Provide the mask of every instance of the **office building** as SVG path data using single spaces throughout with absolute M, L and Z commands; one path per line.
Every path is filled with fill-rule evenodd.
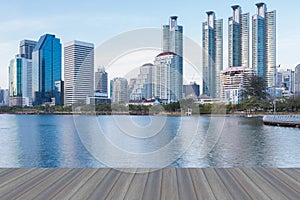
M 257 14 L 252 17 L 252 66 L 254 70 L 257 75 L 263 77 L 266 81 L 268 87 L 272 87 L 275 85 L 274 80 L 274 71 L 276 64 L 276 11 L 267 12 L 267 8 L 266 4 L 262 3 L 257 3 Z
M 48 104 L 55 105 L 61 105 L 60 96 L 62 94 L 56 94 L 55 82 L 62 80 L 62 67 L 61 60 L 62 52 L 60 40 L 61 39 L 55 38 L 55 35 L 46 34 L 46 35 L 41 36 L 33 51 L 32 56 L 32 90 L 33 104 L 36 105 Z
M 127 79 L 119 77 L 112 79 L 112 103 L 117 104 L 124 104 L 128 103 L 128 83 Z
M 195 82 L 191 82 L 191 83 L 187 85 L 183 85 L 183 90 L 184 98 L 189 99 L 195 99 L 199 97 L 200 95 L 200 85 L 199 85 Z
M 153 89 L 152 87 L 154 97 L 162 100 L 168 103 L 173 102 L 180 100 L 178 96 L 177 97 L 178 91 L 178 84 L 176 84 L 176 80 L 177 81 L 174 77 L 175 77 L 177 72 L 176 67 L 178 61 L 177 56 L 175 53 L 171 52 L 166 52 L 159 54 L 155 59 L 153 69 Z
M 174 100 L 178 100 L 182 99 L 182 95 L 183 75 L 183 27 L 177 24 L 177 16 L 171 16 L 169 20 L 169 25 L 164 25 L 163 28 L 163 52 L 166 53 L 171 52 L 177 55 L 174 57 L 175 61 L 175 65 L 173 65 L 173 70 L 174 72 L 171 77 L 174 81 L 172 84 L 174 84 L 172 87 L 172 93 L 174 93 L 175 98 L 172 99 Z
M 19 51 L 20 57 L 22 57 L 26 59 L 32 59 L 32 53 L 37 43 L 36 41 L 28 40 L 22 40 L 21 42 L 20 40 Z
M 7 89 L 1 89 L 0 87 L 0 106 L 8 106 L 9 104 L 9 90 Z
M 152 84 L 153 86 L 152 80 L 153 64 L 149 63 L 148 63 L 146 64 L 145 64 L 140 67 L 140 71 L 130 94 L 130 100 L 141 100 L 150 98 L 153 96 L 152 93 Z
M 300 96 L 300 64 L 296 66 L 295 69 L 295 73 L 294 88 L 294 92 L 295 96 Z
M 105 72 L 105 68 L 98 68 L 97 72 L 95 72 L 95 91 L 96 93 L 100 93 L 102 95 L 100 96 L 104 96 L 108 97 L 108 75 L 106 71 Z
M 65 105 L 71 105 L 75 103 L 85 103 L 88 96 L 92 96 L 94 93 L 94 45 L 90 43 L 79 41 L 73 41 L 64 45 L 64 68 L 65 100 Z
M 203 23 L 202 29 L 203 29 L 202 37 L 203 57 L 203 94 L 207 95 L 213 98 L 220 98 L 220 73 L 223 68 L 223 20 L 221 19 L 216 20 L 215 13 L 211 11 L 207 13 L 208 17 L 207 21 Z
M 221 98 L 226 101 L 227 101 L 233 104 L 238 104 L 242 101 L 242 96 L 241 96 L 243 88 L 249 84 L 249 79 L 253 74 L 253 69 L 244 67 L 232 67 L 222 71 L 221 74 Z
M 238 5 L 234 5 L 236 6 L 232 6 L 233 12 L 233 16 L 229 18 L 228 23 L 228 66 L 231 67 L 238 67 L 240 66 L 249 67 L 249 13 L 242 13 L 242 8 Z
M 282 69 L 277 72 L 276 83 L 276 88 L 281 88 L 283 93 L 283 95 L 287 96 L 291 96 L 294 92 L 295 82 L 295 72 L 291 69 Z
M 29 59 L 24 58 L 19 55 L 18 55 L 13 59 L 11 61 L 9 67 L 9 91 L 10 101 L 9 105 L 12 106 L 20 106 L 18 107 L 31 106 L 32 104 L 32 86 L 31 81 L 32 75 L 31 77 L 32 69 L 32 61 Z

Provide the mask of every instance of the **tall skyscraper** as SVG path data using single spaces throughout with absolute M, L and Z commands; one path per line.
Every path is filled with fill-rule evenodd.
M 37 43 L 36 41 L 28 40 L 22 40 L 21 42 L 20 40 L 19 52 L 20 56 L 27 59 L 32 59 L 32 53 Z
M 273 87 L 275 83 L 274 82 L 274 70 L 276 66 L 276 11 L 267 12 L 267 8 L 266 4 L 262 3 L 257 3 L 257 14 L 252 17 L 252 65 L 257 75 L 263 77 L 266 81 L 268 87 Z
M 108 97 L 108 75 L 106 71 L 105 72 L 105 68 L 98 68 L 97 72 L 95 72 L 95 92 L 100 93 L 107 97 Z
M 173 92 L 176 98 L 174 99 L 179 100 L 183 99 L 182 98 L 183 76 L 183 27 L 178 25 L 177 22 L 177 16 L 171 16 L 169 20 L 169 25 L 164 25 L 163 28 L 163 52 L 171 52 L 175 54 L 176 54 L 175 59 L 174 72 L 170 78 L 174 80 L 174 88 L 173 86 L 171 87 L 175 90 L 171 92 Z
M 55 82 L 61 81 L 62 67 L 61 60 L 62 52 L 60 40 L 61 39 L 55 38 L 55 35 L 46 34 L 46 35 L 41 36 L 33 51 L 32 56 L 32 94 L 34 102 L 33 103 L 34 105 L 38 105 L 46 103 L 51 103 L 57 105 L 61 104 L 60 98 L 60 94 L 56 94 L 57 91 L 55 86 Z
M 223 19 L 215 20 L 215 12 L 209 11 L 211 12 L 207 12 L 208 18 L 207 22 L 204 22 L 202 27 L 203 29 L 202 43 L 203 51 L 203 93 L 214 98 L 220 98 L 220 74 L 223 67 Z
M 228 23 L 228 66 L 231 67 L 239 67 L 241 66 L 245 67 L 249 67 L 249 13 L 242 14 L 242 10 L 240 6 L 236 5 L 232 6 L 233 12 L 233 16 L 229 18 Z
M 118 77 L 116 78 L 114 78 L 111 83 L 112 87 L 112 102 L 115 104 L 124 104 L 128 102 L 128 83 L 127 79 Z
M 94 91 L 94 44 L 78 41 L 73 41 L 64 45 L 64 68 L 65 100 L 65 104 L 70 105 L 81 102 L 81 103 L 85 102 L 87 97 L 93 95 Z

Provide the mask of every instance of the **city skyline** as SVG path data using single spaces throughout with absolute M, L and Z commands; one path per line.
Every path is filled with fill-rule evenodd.
M 209 10 L 213 10 L 217 14 L 218 18 L 224 18 L 224 70 L 228 64 L 226 46 L 227 48 L 227 29 L 225 25 L 226 19 L 232 15 L 232 11 L 231 6 L 237 4 L 241 6 L 244 12 L 249 12 L 251 16 L 256 13 L 255 3 L 258 1 L 244 2 L 229 1 L 218 6 L 212 2 L 207 2 L 204 6 L 197 3 L 189 4 L 175 3 L 170 7 L 175 8 L 170 12 L 162 12 L 161 8 L 153 11 L 159 15 L 155 16 L 141 15 L 142 9 L 133 14 L 129 12 L 131 8 L 126 9 L 120 12 L 120 4 L 113 9 L 109 3 L 105 3 L 109 7 L 108 11 L 101 11 L 101 8 L 96 9 L 91 7 L 94 3 L 96 7 L 97 3 L 93 2 L 90 4 L 81 4 L 76 2 L 71 6 L 78 10 L 81 5 L 85 5 L 88 11 L 84 11 L 76 15 L 72 12 L 67 11 L 63 12 L 66 5 L 62 2 L 61 7 L 57 8 L 50 6 L 48 10 L 55 12 L 55 17 L 49 12 L 42 13 L 38 11 L 34 14 L 20 12 L 16 12 L 29 6 L 22 3 L 13 6 L 8 3 L 3 3 L 17 13 L 14 17 L 4 16 L 0 22 L 6 29 L 2 30 L 3 36 L 0 42 L 1 49 L 0 70 L 4 73 L 0 73 L 0 87 L 4 88 L 8 88 L 8 69 L 9 61 L 13 55 L 17 52 L 15 44 L 24 39 L 35 39 L 47 32 L 54 33 L 61 39 L 63 43 L 70 40 L 79 39 L 95 43 L 96 45 L 122 32 L 138 28 L 149 27 L 160 27 L 165 22 L 165 18 L 174 14 L 180 17 L 181 24 L 185 27 L 185 35 L 192 38 L 201 46 L 201 23 L 206 19 L 205 12 Z M 294 25 L 289 28 L 282 28 L 289 26 L 289 22 L 293 12 L 286 13 L 286 5 L 277 1 L 264 1 L 268 6 L 268 10 L 277 10 L 278 48 L 278 57 L 277 62 L 287 67 L 294 68 L 298 63 L 296 56 L 296 51 L 289 50 L 296 46 L 298 36 L 295 36 Z M 109 27 L 99 34 L 95 34 L 100 27 L 94 23 L 89 22 L 83 23 L 86 25 L 80 25 L 88 29 L 96 31 L 74 31 L 76 22 L 68 23 L 80 17 L 84 20 L 88 18 L 93 18 L 102 27 Z M 17 34 L 11 31 L 17 30 L 19 24 L 21 28 L 26 25 L 26 31 Z M 151 9 L 156 2 L 148 2 Z M 117 26 L 111 26 L 111 24 L 118 24 Z M 120 15 L 124 16 L 120 21 Z M 1 8 L 3 13 L 7 12 Z M 190 80 L 191 76 L 186 79 Z M 118 23 L 115 19 L 119 19 Z

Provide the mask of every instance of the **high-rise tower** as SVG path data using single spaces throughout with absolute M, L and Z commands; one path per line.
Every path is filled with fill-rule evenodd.
M 175 96 L 176 101 L 177 100 L 181 100 L 182 98 L 183 76 L 183 27 L 178 25 L 177 22 L 177 16 L 171 16 L 169 20 L 169 25 L 164 25 L 163 28 L 163 52 L 168 53 L 166 52 L 171 52 L 175 54 L 176 54 L 175 59 L 174 72 L 170 78 L 174 80 L 174 84 L 176 84 L 172 86 L 172 92 Z
M 223 67 L 223 19 L 215 20 L 215 12 L 209 11 L 211 12 L 207 12 L 208 20 L 204 22 L 202 27 L 203 29 L 202 43 L 203 51 L 203 93 L 214 98 L 220 98 L 220 74 Z
M 228 66 L 231 67 L 239 67 L 241 66 L 245 67 L 249 67 L 249 13 L 247 13 L 243 14 L 242 11 L 241 7 L 237 5 L 233 6 L 232 5 L 233 12 L 233 16 L 229 18 L 228 23 Z
M 252 65 L 254 70 L 257 75 L 263 77 L 266 81 L 268 87 L 273 87 L 275 83 L 274 82 L 274 70 L 276 66 L 276 11 L 267 12 L 267 8 L 265 3 L 257 3 L 257 14 L 252 17 Z

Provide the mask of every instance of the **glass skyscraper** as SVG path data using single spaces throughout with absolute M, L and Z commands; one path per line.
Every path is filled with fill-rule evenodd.
M 98 68 L 97 72 L 95 72 L 95 92 L 101 93 L 102 94 L 107 97 L 108 97 L 108 74 L 105 70 L 105 68 Z
M 37 43 L 36 41 L 26 40 L 22 40 L 20 43 L 19 49 L 19 53 L 21 57 L 28 59 L 32 59 L 32 53 Z
M 236 6 L 232 6 L 233 12 L 233 16 L 229 18 L 228 23 L 228 66 L 231 67 L 239 67 L 241 66 L 249 68 L 249 13 L 242 14 L 242 10 L 240 6 L 238 5 L 234 5 Z
M 61 81 L 62 65 L 61 61 L 62 55 L 62 49 L 60 39 L 56 38 L 55 39 L 55 35 L 48 34 L 41 36 L 38 42 L 33 51 L 32 56 L 32 88 L 33 104 L 38 105 L 42 104 L 49 103 L 57 105 L 61 105 L 61 101 L 60 94 L 56 94 L 57 91 L 55 86 L 55 82 Z
M 267 12 L 266 4 L 261 3 L 256 4 L 257 8 L 257 14 L 252 17 L 252 65 L 254 70 L 257 75 L 263 77 L 266 81 L 268 87 L 273 87 L 275 83 L 274 82 L 274 70 L 276 66 L 276 11 Z
M 175 81 L 173 86 L 172 84 L 172 88 L 173 90 L 172 92 L 175 96 L 176 97 L 173 99 L 180 100 L 182 99 L 183 77 L 183 27 L 178 25 L 177 22 L 177 16 L 171 16 L 169 20 L 169 25 L 164 25 L 163 28 L 163 52 L 168 53 L 166 52 L 171 52 L 176 54 L 175 59 L 174 72 L 170 78 Z
M 204 22 L 202 26 L 203 32 L 202 38 L 203 56 L 203 94 L 210 96 L 213 98 L 220 98 L 220 74 L 223 67 L 223 19 L 215 20 L 215 12 L 209 11 L 211 12 L 207 12 L 208 18 L 207 22 Z

